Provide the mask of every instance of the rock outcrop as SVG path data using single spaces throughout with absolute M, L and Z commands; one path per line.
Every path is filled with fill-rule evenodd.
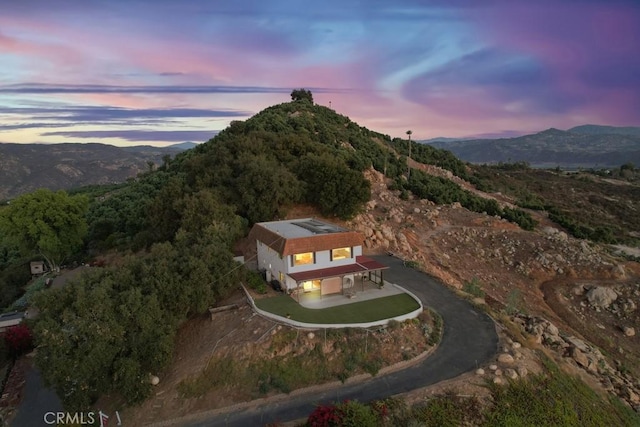
M 550 321 L 537 316 L 517 315 L 513 319 L 526 332 L 534 336 L 536 342 L 541 343 L 557 352 L 591 375 L 597 378 L 605 389 L 615 394 L 626 401 L 631 407 L 640 412 L 640 398 L 636 399 L 640 394 L 640 383 L 636 380 L 623 369 L 614 368 L 606 359 L 599 349 L 574 336 L 564 334 Z

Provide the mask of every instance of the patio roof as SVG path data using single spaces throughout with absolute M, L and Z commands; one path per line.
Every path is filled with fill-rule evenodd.
M 297 282 L 327 278 L 332 277 L 343 276 L 349 274 L 375 270 L 380 270 L 387 269 L 390 268 L 372 259 L 365 256 L 357 256 L 354 264 L 326 268 L 294 273 L 289 273 L 289 276 Z

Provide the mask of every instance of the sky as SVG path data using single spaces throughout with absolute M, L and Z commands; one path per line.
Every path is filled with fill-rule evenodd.
M 409 129 L 417 140 L 438 137 L 510 137 L 552 128 L 566 129 L 587 123 L 620 126 L 640 126 L 640 1 L 634 0 L 348 0 L 313 2 L 289 0 L 77 0 L 2 0 L 0 19 L 0 142 L 23 143 L 97 142 L 118 145 L 167 145 L 185 141 L 204 142 L 235 120 L 244 120 L 271 105 L 289 101 L 292 88 L 311 89 L 315 102 L 332 108 L 371 130 L 402 138 Z

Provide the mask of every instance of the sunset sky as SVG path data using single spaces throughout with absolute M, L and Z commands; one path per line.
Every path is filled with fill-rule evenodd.
M 217 1 L 119 0 L 18 0 L 2 2 L 0 13 L 0 142 L 33 143 L 76 142 L 100 142 L 118 145 L 165 145 L 185 141 L 204 142 L 234 120 L 243 120 L 273 104 L 289 101 L 292 88 L 310 88 L 317 103 L 328 106 L 369 128 L 396 137 L 411 129 L 416 140 L 436 137 L 513 136 L 554 127 L 564 129 L 587 123 L 640 127 L 640 0 L 435 0 L 327 0 L 319 2 L 254 0 Z

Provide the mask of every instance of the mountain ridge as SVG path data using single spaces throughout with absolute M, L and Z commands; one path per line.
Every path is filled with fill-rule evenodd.
M 472 163 L 482 163 L 491 164 L 495 163 L 526 162 L 535 167 L 594 168 L 616 167 L 629 162 L 640 164 L 640 134 L 637 136 L 624 133 L 633 128 L 618 128 L 590 125 L 578 128 L 579 132 L 564 131 L 554 128 L 547 129 L 537 133 L 513 138 L 489 139 L 481 139 L 441 142 L 435 142 L 428 144 L 434 147 L 449 150 L 462 160 Z M 603 129 L 622 129 L 617 133 L 602 133 Z
M 182 151 L 178 148 L 142 146 L 128 147 L 118 147 L 107 144 L 95 143 L 28 144 L 0 143 L 0 200 L 7 199 L 42 188 L 54 190 L 67 189 L 89 185 L 121 183 L 151 168 L 150 163 L 155 167 L 162 164 L 165 156 L 174 156 Z

